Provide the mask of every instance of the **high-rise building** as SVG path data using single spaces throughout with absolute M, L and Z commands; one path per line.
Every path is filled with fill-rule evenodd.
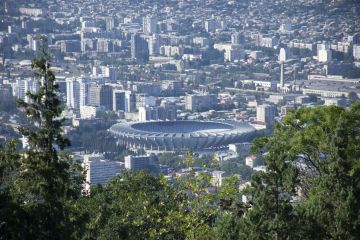
M 113 88 L 109 85 L 102 85 L 100 91 L 100 106 L 102 106 L 107 110 L 112 110 L 113 106 L 112 108 L 112 94 Z
M 40 84 L 38 80 L 33 78 L 28 78 L 24 79 L 17 79 L 16 82 L 16 97 L 19 99 L 21 99 L 28 103 L 30 102 L 30 98 L 27 95 L 28 92 L 32 93 L 36 93 L 39 89 L 40 88 Z
M 213 94 L 210 94 L 206 95 L 187 95 L 185 98 L 185 108 L 186 110 L 195 111 L 203 111 L 211 109 L 217 106 L 218 102 L 217 95 Z
M 256 118 L 257 116 L 257 121 L 262 123 L 268 126 L 271 126 L 275 124 L 275 107 L 271 105 L 265 104 L 263 105 L 259 105 L 257 108 L 257 113 Z
M 353 56 L 355 60 L 360 60 L 360 45 L 353 45 Z
M 105 18 L 106 26 L 106 31 L 110 31 L 114 29 L 113 28 L 115 27 L 115 21 L 113 17 L 107 17 Z
M 131 88 L 134 92 L 139 93 L 146 94 L 150 96 L 160 96 L 161 92 L 161 84 L 152 82 L 154 83 L 137 82 L 137 83 L 132 85 Z
M 235 32 L 237 33 L 233 33 L 231 36 L 231 43 L 234 44 L 243 44 L 241 45 L 245 44 L 245 37 L 243 33 L 241 32 Z
M 162 120 L 166 120 L 173 121 L 177 119 L 177 107 L 175 103 L 171 102 L 170 102 L 163 100 L 161 103 L 159 108 L 158 109 L 158 118 Z
M 165 121 L 166 120 L 174 121 L 177 117 L 177 108 L 175 104 L 173 103 L 166 102 L 162 102 L 160 106 L 143 106 L 139 107 L 139 121 L 144 121 L 161 120 Z
M 79 106 L 82 106 L 89 105 L 89 83 L 87 79 L 79 79 L 79 97 L 80 103 L 79 101 Z
M 79 109 L 80 105 L 80 89 L 79 82 L 77 81 L 73 78 L 70 78 L 66 79 L 66 106 L 69 108 Z
M 285 48 L 281 48 L 279 54 L 279 59 L 281 71 L 280 74 L 280 82 L 281 88 L 284 88 L 284 64 L 288 57 L 288 53 L 286 49 Z
M 148 35 L 152 34 L 157 33 L 157 18 L 154 16 L 147 16 L 143 18 L 143 30 L 144 34 Z
M 126 100 L 125 99 L 125 94 L 126 94 L 124 90 L 114 90 L 113 93 L 113 99 L 112 101 L 113 111 L 126 111 L 125 104 Z
M 89 105 L 89 83 L 88 79 L 84 78 L 69 78 L 67 79 L 66 80 L 66 104 L 68 108 L 71 108 L 79 110 L 80 106 Z
M 100 97 L 101 85 L 95 83 L 91 83 L 89 87 L 89 100 L 88 102 L 90 106 L 100 106 Z
M 155 56 L 160 54 L 160 39 L 159 35 L 155 34 L 149 39 L 149 47 L 148 45 L 149 51 L 149 55 L 155 55 Z
M 149 59 L 149 55 L 148 42 L 138 33 L 134 33 L 131 37 L 131 58 L 140 61 L 147 62 Z
M 318 61 L 323 63 L 330 62 L 332 58 L 331 50 L 330 49 L 330 45 L 326 43 L 322 43 L 317 45 L 317 53 Z
M 206 20 L 205 23 L 205 28 L 206 32 L 210 33 L 214 33 L 216 30 L 216 20 L 214 19 L 208 19 L 210 20 Z
M 115 68 L 113 67 L 105 66 L 101 66 L 101 71 L 103 76 L 109 78 L 109 80 L 113 80 L 111 81 L 117 80 L 117 72 Z
M 136 107 L 136 95 L 131 92 L 132 91 L 117 90 L 113 90 L 113 95 L 112 107 L 113 111 L 118 111 L 131 112 L 135 111 Z
M 156 106 L 142 106 L 144 107 L 139 107 L 139 121 L 141 122 L 154 120 L 158 120 L 158 107 Z
M 84 188 L 85 192 L 89 194 L 90 188 L 90 187 L 99 184 L 103 185 L 104 184 L 112 178 L 116 176 L 116 162 L 107 160 L 105 160 L 103 156 L 98 154 L 93 154 L 91 155 L 85 155 L 84 158 L 83 166 L 86 171 L 86 182 Z

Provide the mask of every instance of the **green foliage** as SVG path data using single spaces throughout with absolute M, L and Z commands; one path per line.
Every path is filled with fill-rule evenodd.
M 355 104 L 348 110 L 338 107 L 318 107 L 313 109 L 303 108 L 295 112 L 289 113 L 276 128 L 273 136 L 255 141 L 255 147 L 259 154 L 267 153 L 264 157 L 268 172 L 253 176 L 252 185 L 248 194 L 254 203 L 253 207 L 242 221 L 246 227 L 246 232 L 250 239 L 286 238 L 295 239 L 357 239 L 360 233 L 360 208 L 358 183 L 360 181 L 357 168 L 360 157 L 360 119 L 360 104 Z
M 230 159 L 221 163 L 221 170 L 226 172 L 226 173 L 230 175 L 232 174 L 236 174 L 240 175 L 242 180 L 244 180 L 248 181 L 251 179 L 252 171 L 251 167 L 245 165 L 244 163 L 244 159 L 241 155 L 240 157 L 232 159 Z
M 4 238 L 19 239 L 67 239 L 75 237 L 81 229 L 81 216 L 77 215 L 76 203 L 74 201 L 80 197 L 82 177 L 79 166 L 73 163 L 67 155 L 57 152 L 69 145 L 69 140 L 63 137 L 61 127 L 62 121 L 59 117 L 62 110 L 54 75 L 50 70 L 49 57 L 43 45 L 41 52 L 41 56 L 32 62 L 32 67 L 41 84 L 39 91 L 33 94 L 27 93 L 32 102 L 26 103 L 20 100 L 19 104 L 33 124 L 33 126 L 21 127 L 20 132 L 28 139 L 29 147 L 23 153 L 9 152 L 9 149 L 14 151 L 14 146 L 11 142 L 1 153 L 2 178 L 12 180 L 3 182 L 6 193 L 6 202 L 1 211 L 5 211 L 2 222 L 3 230 L 6 234 Z
M 179 167 L 181 160 L 178 154 L 172 153 L 163 153 L 158 156 L 159 164 L 164 165 L 166 165 L 172 168 L 178 169 L 177 168 Z
M 116 140 L 113 135 L 106 130 L 110 127 L 110 124 L 104 123 L 102 124 L 98 124 L 94 126 L 81 126 L 76 129 L 68 134 L 68 136 L 71 141 L 71 146 L 77 148 L 82 148 L 88 152 L 94 152 L 105 153 L 105 157 L 108 159 L 116 159 L 125 152 L 125 147 L 117 145 Z
M 112 180 L 104 187 L 99 186 L 91 189 L 91 195 L 81 200 L 83 208 L 84 214 L 88 213 L 90 218 L 84 239 L 216 239 L 214 224 L 218 209 L 216 202 L 216 194 L 211 194 L 207 191 L 210 184 L 211 176 L 207 173 L 195 173 L 192 169 L 193 165 L 192 154 L 188 153 L 185 159 L 189 170 L 181 176 L 175 177 L 173 181 L 169 181 L 163 177 L 153 177 L 143 172 L 125 172 Z
M 124 174 L 115 178 L 103 188 L 99 187 L 92 190 L 91 196 L 83 200 L 88 205 L 93 207 L 86 210 L 90 212 L 91 220 L 88 226 L 89 229 L 84 239 L 183 239 L 183 233 L 179 229 L 181 219 L 175 219 L 178 215 L 178 204 L 181 199 L 177 201 L 175 192 L 168 185 L 167 181 L 161 178 L 155 178 L 143 172 L 130 173 L 126 171 Z M 175 220 L 179 221 L 177 225 Z

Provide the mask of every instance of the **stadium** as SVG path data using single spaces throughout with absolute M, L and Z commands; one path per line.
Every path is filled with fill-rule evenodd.
M 142 148 L 147 150 L 162 151 L 174 151 L 203 150 L 218 149 L 228 145 L 228 144 L 246 141 L 255 136 L 256 132 L 255 128 L 246 123 L 230 122 L 200 121 L 154 121 L 150 122 L 121 123 L 111 126 L 110 131 L 118 138 L 118 144 L 124 145 L 131 149 L 138 149 Z

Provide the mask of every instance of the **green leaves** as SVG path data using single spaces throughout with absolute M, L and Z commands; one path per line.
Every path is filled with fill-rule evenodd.
M 252 186 L 248 195 L 254 203 L 253 207 L 243 220 L 249 235 L 261 238 L 255 234 L 261 230 L 268 238 L 321 239 L 355 239 L 359 235 L 360 197 L 358 188 L 359 178 L 357 167 L 360 160 L 359 144 L 360 134 L 360 115 L 358 104 L 347 110 L 339 107 L 329 107 L 305 108 L 289 113 L 275 129 L 273 136 L 254 141 L 255 151 L 259 154 L 265 153 L 265 163 L 268 171 L 253 177 Z
M 28 139 L 29 147 L 19 154 L 10 142 L 11 153 L 7 149 L 1 150 L 0 166 L 4 166 L 2 176 L 7 179 L 11 179 L 11 182 L 1 182 L 0 189 L 6 189 L 6 205 L 1 208 L 5 213 L 2 217 L 2 222 L 8 237 L 13 239 L 71 239 L 79 235 L 83 228 L 84 216 L 80 214 L 75 207 L 75 200 L 80 198 L 83 177 L 80 166 L 74 162 L 65 154 L 57 152 L 68 146 L 70 142 L 63 136 L 61 127 L 62 121 L 59 117 L 63 109 L 58 94 L 58 88 L 55 83 L 55 76 L 50 70 L 50 56 L 46 51 L 44 40 L 39 59 L 33 59 L 32 66 L 40 86 L 39 91 L 35 93 L 28 93 L 29 102 L 17 101 L 20 107 L 31 121 L 32 125 L 20 127 L 20 132 Z

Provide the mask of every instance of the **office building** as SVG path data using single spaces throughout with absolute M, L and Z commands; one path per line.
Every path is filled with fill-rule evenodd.
M 144 34 L 148 35 L 152 34 L 157 33 L 157 18 L 154 16 L 147 16 L 143 18 L 143 30 Z
M 100 106 L 100 97 L 101 85 L 95 83 L 91 83 L 89 87 L 89 98 L 88 105 L 93 106 Z
M 131 37 L 131 58 L 137 60 L 137 61 L 146 62 L 149 60 L 149 55 L 148 42 L 138 33 L 133 33 Z
M 100 106 L 104 107 L 107 110 L 112 110 L 112 94 L 113 88 L 109 85 L 102 85 L 100 89 Z

